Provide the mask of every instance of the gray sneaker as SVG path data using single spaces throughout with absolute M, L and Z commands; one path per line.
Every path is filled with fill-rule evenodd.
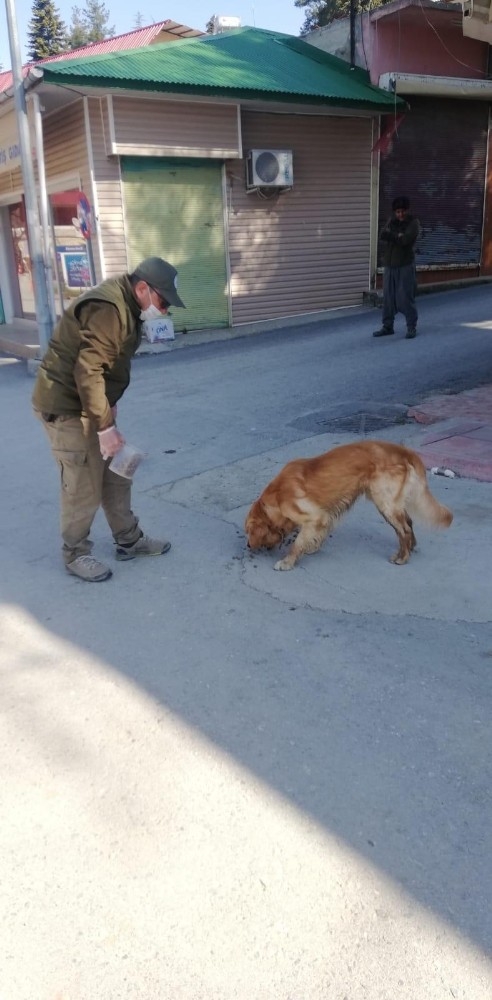
M 159 540 L 153 539 L 143 533 L 136 543 L 130 546 L 126 546 L 118 545 L 116 549 L 116 560 L 123 561 L 131 560 L 138 556 L 154 556 L 166 553 L 171 547 L 171 543 L 166 540 Z
M 88 582 L 99 582 L 109 579 L 112 575 L 111 569 L 91 556 L 87 554 L 76 557 L 73 561 L 65 565 L 68 572 Z

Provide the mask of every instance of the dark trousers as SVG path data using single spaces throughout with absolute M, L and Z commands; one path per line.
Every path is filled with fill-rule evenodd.
M 416 327 L 418 315 L 415 305 L 416 285 L 416 271 L 414 262 L 400 267 L 385 267 L 383 277 L 383 311 L 382 324 L 387 329 L 392 329 L 395 316 L 400 311 L 405 317 L 408 329 L 412 329 Z

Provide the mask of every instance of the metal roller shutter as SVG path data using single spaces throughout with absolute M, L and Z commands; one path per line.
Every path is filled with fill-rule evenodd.
M 399 127 L 390 152 L 381 157 L 379 223 L 382 228 L 391 211 L 391 202 L 396 195 L 405 194 L 410 198 L 413 213 L 420 219 L 423 229 L 416 248 L 416 267 L 463 266 L 480 264 L 487 145 L 488 103 L 462 100 L 439 100 L 428 98 L 410 98 L 411 109 Z
M 190 330 L 229 326 L 221 163 L 122 157 L 122 171 L 129 264 L 130 269 L 147 256 L 158 255 L 170 261 L 179 271 L 179 293 L 186 305 L 186 310 L 176 309 L 172 311 L 175 328 Z
M 362 290 L 368 287 L 370 267 L 370 215 L 372 123 L 370 118 L 352 118 L 246 112 L 242 116 L 244 153 L 253 148 L 293 150 L 294 184 L 292 190 L 267 201 L 246 192 L 244 162 L 232 161 L 228 165 L 230 191 L 229 240 L 234 324 L 319 311 L 362 303 Z

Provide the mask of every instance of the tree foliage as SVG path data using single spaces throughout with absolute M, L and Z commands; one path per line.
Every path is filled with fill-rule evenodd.
M 212 14 L 206 24 L 205 28 L 205 32 L 209 34 L 213 34 L 214 32 L 214 27 L 216 14 Z
M 66 50 L 67 46 L 67 35 L 66 28 L 55 5 L 53 0 L 34 0 L 31 18 L 29 23 L 27 36 L 28 42 L 28 60 L 37 61 L 52 55 L 56 55 Z
M 295 6 L 305 10 L 305 20 L 300 31 L 301 37 L 318 28 L 326 26 L 336 19 L 348 17 L 350 13 L 351 0 L 294 0 Z M 359 15 L 364 9 L 380 7 L 391 0 L 354 0 L 355 12 Z
M 86 0 L 84 8 L 78 6 L 72 7 L 72 19 L 68 34 L 68 48 L 73 49 L 114 36 L 115 32 L 114 26 L 108 27 L 109 11 L 102 0 Z
M 72 19 L 69 30 L 68 37 L 68 45 L 70 49 L 75 49 L 84 46 L 88 40 L 88 33 L 83 18 L 82 13 L 79 7 L 72 7 Z

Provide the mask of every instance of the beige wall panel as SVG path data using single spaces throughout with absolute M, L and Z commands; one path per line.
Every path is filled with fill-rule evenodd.
M 138 99 L 115 96 L 112 100 L 114 121 L 114 139 L 118 152 L 124 152 L 130 155 L 138 155 L 139 149 L 153 148 L 152 155 L 158 155 L 159 148 L 165 156 L 189 156 L 226 158 L 240 155 L 237 106 L 233 105 L 179 102 Z
M 0 115 L 0 177 L 5 174 L 9 174 L 14 173 L 21 163 L 21 158 L 16 115 L 15 111 L 11 110 L 5 114 Z
M 20 167 L 14 171 L 10 171 L 0 174 L 0 198 L 5 201 L 5 198 L 12 192 L 17 192 L 23 189 L 23 182 Z
M 233 324 L 361 304 L 363 290 L 368 287 L 370 268 L 371 119 L 340 118 L 244 113 L 242 117 L 243 149 L 293 149 L 294 189 L 265 201 L 255 193 L 245 193 L 245 162 L 231 160 L 227 165 L 228 189 L 228 216 Z
M 92 146 L 94 186 L 94 199 L 98 220 L 99 234 L 105 265 L 105 272 L 107 277 L 127 271 L 127 254 L 119 161 L 117 157 L 108 157 L 106 151 L 106 140 L 109 133 L 109 124 L 106 99 L 94 99 L 88 101 L 89 116 Z M 100 278 L 101 271 L 96 262 L 96 272 Z
M 89 188 L 90 182 L 89 166 L 82 99 L 66 108 L 43 118 L 43 128 L 46 178 L 48 182 L 52 179 L 77 172 L 80 176 L 83 189 Z

